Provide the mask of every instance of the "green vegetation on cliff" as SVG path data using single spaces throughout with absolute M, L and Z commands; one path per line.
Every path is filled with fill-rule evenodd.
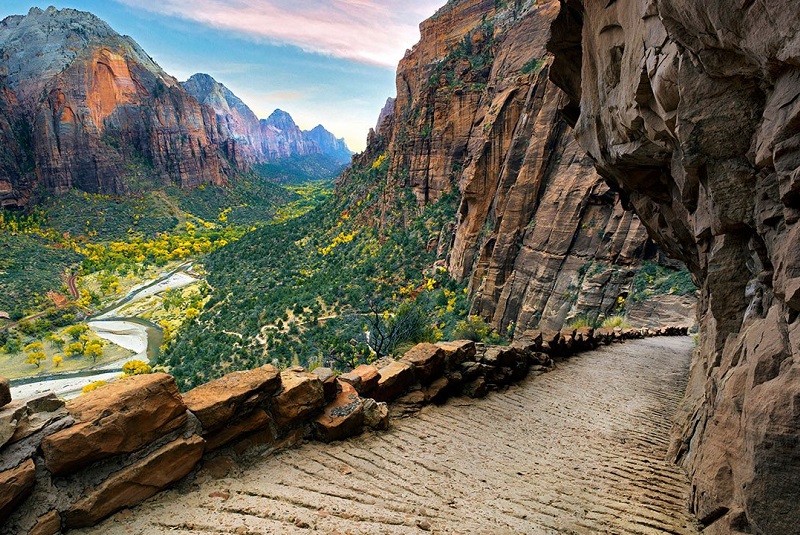
M 443 227 L 455 217 L 456 197 L 452 194 L 420 210 L 412 198 L 399 202 L 386 213 L 380 206 L 389 162 L 386 158 L 350 171 L 348 183 L 353 186 L 298 217 L 263 227 L 212 253 L 204 261 L 208 283 L 215 290 L 198 318 L 188 321 L 162 354 L 160 363 L 169 367 L 183 389 L 199 384 L 234 370 L 272 363 L 282 366 L 297 364 L 311 367 L 325 365 L 343 369 L 398 351 L 409 343 L 451 337 L 459 322 L 467 316 L 468 301 L 465 289 L 450 279 L 444 271 L 431 268 L 436 257 L 436 245 Z

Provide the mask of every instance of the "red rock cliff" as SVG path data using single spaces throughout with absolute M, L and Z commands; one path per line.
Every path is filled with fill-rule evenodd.
M 17 134 L 14 143 L 3 147 L 3 182 L 7 182 L 4 205 L 24 204 L 36 183 L 57 194 L 74 187 L 85 191 L 118 194 L 128 191 L 133 183 L 156 185 L 173 183 L 185 188 L 205 183 L 223 184 L 226 180 L 228 164 L 213 137 L 215 129 L 214 118 L 170 76 L 163 72 L 134 41 L 115 32 L 93 15 L 73 10 L 33 9 L 25 17 L 9 17 L 0 23 L 1 74 L 11 99 L 16 100 L 14 116 L 16 129 L 30 132 L 26 139 Z M 20 164 L 19 153 L 33 153 L 35 173 Z M 21 167 L 27 174 L 8 172 Z
M 643 221 L 651 237 L 673 256 L 684 261 L 702 284 L 700 345 L 695 357 L 689 390 L 673 450 L 676 458 L 688 469 L 693 480 L 692 506 L 709 533 L 797 534 L 800 491 L 800 200 L 800 14 L 795 3 L 787 0 L 748 1 L 620 0 L 609 2 L 562 0 L 550 47 L 557 57 L 551 76 L 572 98 L 565 114 L 576 121 L 576 138 L 596 163 L 597 169 Z
M 558 12 L 558 3 L 498 2 L 491 0 L 459 0 L 450 2 L 421 26 L 421 40 L 400 62 L 397 78 L 397 96 L 391 117 L 384 119 L 367 150 L 367 159 L 375 159 L 385 148 L 391 160 L 389 198 L 411 192 L 419 205 L 430 203 L 455 190 L 459 193 L 460 207 L 456 224 L 444 234 L 440 249 L 452 276 L 467 281 L 475 300 L 474 310 L 505 332 L 512 324 L 519 332 L 532 327 L 559 329 L 565 321 L 580 315 L 613 314 L 630 293 L 635 270 L 643 259 L 658 255 L 636 215 L 623 211 L 617 196 L 598 175 L 558 111 L 567 97 L 547 78 L 551 63 L 545 50 L 550 24 Z M 691 300 L 674 299 L 680 314 L 691 317 Z M 658 322 L 665 307 L 654 300 L 656 311 L 646 320 Z

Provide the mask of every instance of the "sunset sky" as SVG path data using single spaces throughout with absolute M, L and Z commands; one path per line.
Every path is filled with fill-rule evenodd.
M 259 117 L 265 118 L 277 107 L 289 112 L 302 128 L 310 129 L 320 122 L 338 136 L 345 137 L 352 150 L 363 150 L 368 129 L 374 125 L 386 98 L 395 94 L 395 68 L 406 50 L 419 40 L 418 24 L 447 2 L 440 0 L 183 0 L 82 0 L 39 2 L 28 0 L 3 0 L 0 4 L 0 18 L 15 14 L 25 14 L 33 5 L 44 9 L 50 5 L 92 11 L 120 33 L 130 35 L 169 73 L 183 81 L 196 72 L 208 73 L 227 86 L 250 106 Z

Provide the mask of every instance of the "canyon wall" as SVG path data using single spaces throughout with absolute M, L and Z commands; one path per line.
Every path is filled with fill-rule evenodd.
M 550 76 L 571 98 L 562 111 L 575 125 L 575 135 L 607 182 L 637 214 L 651 236 L 668 254 L 685 262 L 701 285 L 699 312 L 701 333 L 686 400 L 673 445 L 674 458 L 688 469 L 693 482 L 692 507 L 709 533 L 755 533 L 769 535 L 797 533 L 800 492 L 800 175 L 800 12 L 790 0 L 745 1 L 623 0 L 603 2 L 564 0 L 552 3 L 559 11 L 549 47 L 556 57 Z
M 460 204 L 456 224 L 443 232 L 439 247 L 448 270 L 456 279 L 467 282 L 474 300 L 473 313 L 481 315 L 502 333 L 536 328 L 557 329 L 576 318 L 625 313 L 640 323 L 682 319 L 691 324 L 693 296 L 660 296 L 642 304 L 629 301 L 636 272 L 644 260 L 658 261 L 660 255 L 637 216 L 622 209 L 618 196 L 594 170 L 593 162 L 575 142 L 573 132 L 558 110 L 567 104 L 567 96 L 549 80 L 550 60 L 545 49 L 551 23 L 560 10 L 558 4 L 527 1 L 453 0 L 421 25 L 421 40 L 400 62 L 397 77 L 397 98 L 382 112 L 378 130 L 372 134 L 365 158 L 371 161 L 385 153 L 390 160 L 386 204 L 411 192 L 419 207 L 436 201 L 452 191 L 458 194 Z
M 58 194 L 76 188 L 86 192 L 118 195 L 168 185 L 190 188 L 206 183 L 222 185 L 256 163 L 294 156 L 323 153 L 343 162 L 349 161 L 349 151 L 342 141 L 320 127 L 304 133 L 285 112 L 277 111 L 269 119 L 260 121 L 239 98 L 208 75 L 197 75 L 183 84 L 162 70 L 132 38 L 120 35 L 93 14 L 70 9 L 33 9 L 25 16 L 12 16 L 0 21 L 0 157 L 0 206 L 10 208 L 25 207 L 37 190 Z

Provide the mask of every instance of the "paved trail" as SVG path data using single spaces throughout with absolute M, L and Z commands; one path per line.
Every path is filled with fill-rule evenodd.
M 188 493 L 168 492 L 85 533 L 121 534 L 138 533 L 303 533 L 313 529 L 323 533 L 433 533 L 620 534 L 689 534 L 698 532 L 684 509 L 688 480 L 678 468 L 664 461 L 671 418 L 683 393 L 691 345 L 689 338 L 654 338 L 613 346 L 574 357 L 553 371 L 481 400 L 452 399 L 446 406 L 428 408 L 416 417 L 396 422 L 392 430 L 329 445 L 314 443 L 257 461 L 226 479 L 201 478 Z

